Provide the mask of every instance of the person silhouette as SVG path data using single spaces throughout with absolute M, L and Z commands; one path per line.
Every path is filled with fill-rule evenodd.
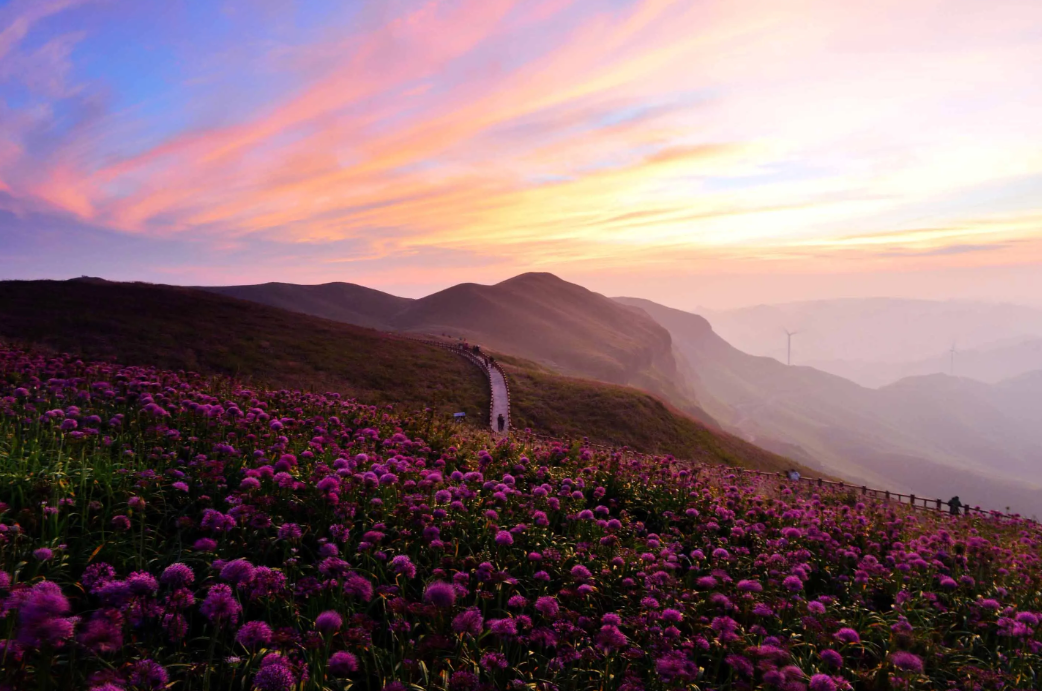
M 499 432 L 503 432 L 505 427 L 505 418 L 503 414 L 499 414 L 497 419 L 498 429 Z
M 954 496 L 948 502 L 949 506 L 950 514 L 956 516 L 960 514 L 960 509 L 962 506 L 962 502 L 958 496 Z

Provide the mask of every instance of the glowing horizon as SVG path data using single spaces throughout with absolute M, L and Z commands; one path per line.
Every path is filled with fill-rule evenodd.
M 789 297 L 895 293 L 920 297 L 969 297 L 1029 301 L 1042 292 L 1042 97 L 1033 67 L 1042 57 L 1042 4 L 909 1 L 902 2 L 587 0 L 467 0 L 415 2 L 171 2 L 159 7 L 118 0 L 14 0 L 0 6 L 0 228 L 0 278 L 95 274 L 187 284 L 346 280 L 414 296 L 461 281 L 491 282 L 525 271 L 551 271 L 606 292 L 657 297 L 686 290 L 682 303 L 727 305 Z

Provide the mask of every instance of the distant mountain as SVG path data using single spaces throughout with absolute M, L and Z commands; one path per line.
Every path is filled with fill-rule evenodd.
M 638 299 L 619 298 L 622 303 L 641 308 L 669 330 L 686 367 L 694 373 L 692 384 L 702 405 L 723 424 L 758 445 L 812 464 L 816 459 L 830 471 L 877 486 L 899 486 L 924 495 L 946 498 L 956 493 L 968 501 L 994 507 L 1012 506 L 1023 512 L 1042 514 L 1042 414 L 1040 377 L 1032 376 L 992 385 L 941 375 L 908 379 L 877 391 L 809 367 L 787 366 L 774 359 L 746 354 L 723 340 L 703 317 Z
M 906 376 L 950 372 L 950 348 L 957 347 L 956 375 L 993 382 L 1039 368 L 1042 358 L 1038 345 L 1042 337 L 1042 310 L 1023 306 L 962 301 L 939 301 L 874 298 L 868 299 L 828 300 L 759 306 L 732 310 L 702 312 L 720 336 L 743 352 L 786 360 L 786 330 L 797 332 L 792 341 L 792 364 L 808 365 L 871 387 L 886 385 Z
M 451 336 L 540 363 L 559 373 L 641 388 L 667 398 L 673 404 L 706 423 L 714 422 L 696 403 L 692 392 L 678 375 L 669 332 L 644 313 L 547 273 L 526 273 L 494 285 L 460 284 L 416 300 L 400 298 L 359 286 L 341 283 L 312 286 L 277 284 L 205 289 L 330 319 L 388 330 Z
M 1030 372 L 1042 369 L 1042 338 L 1022 338 L 1011 341 L 970 350 L 957 348 L 954 360 L 954 371 L 957 376 L 988 383 L 997 383 Z M 953 365 L 951 351 L 939 351 L 935 356 L 909 362 L 873 362 L 842 360 L 812 361 L 805 364 L 850 379 L 865 386 L 878 387 L 887 385 L 907 377 L 941 373 L 951 373 Z
M 69 281 L 0 281 L 0 339 L 74 354 L 93 359 L 115 359 L 123 363 L 232 375 L 258 386 L 338 392 L 372 404 L 397 404 L 408 411 L 432 406 L 442 415 L 461 410 L 478 425 L 487 423 L 488 383 L 477 368 L 445 350 L 389 334 L 199 290 L 142 283 L 116 283 L 93 278 Z M 538 432 L 587 437 L 594 441 L 627 445 L 642 451 L 771 470 L 785 468 L 792 462 L 681 413 L 648 394 L 633 388 L 562 376 L 511 358 L 512 418 L 516 427 L 531 427 Z M 345 294 L 361 294 L 347 287 Z M 365 314 L 365 304 L 355 312 Z

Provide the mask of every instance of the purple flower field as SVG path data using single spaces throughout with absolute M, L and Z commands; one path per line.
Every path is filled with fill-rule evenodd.
M 185 690 L 402 689 L 676 689 L 1039 689 L 1042 666 L 1042 533 L 1034 522 L 992 517 L 953 517 L 716 467 L 518 439 L 492 442 L 487 434 L 447 427 L 423 412 L 411 417 L 326 394 L 251 390 L 225 379 L 6 351 L 0 360 L 0 689 Z

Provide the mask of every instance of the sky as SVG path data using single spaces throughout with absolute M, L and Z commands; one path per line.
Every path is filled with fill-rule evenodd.
M 492 283 L 526 271 L 549 271 L 610 295 L 636 295 L 678 306 L 728 307 L 795 300 L 878 295 L 938 299 L 962 298 L 1042 305 L 1042 3 L 1035 0 L 376 0 L 162 0 L 0 0 L 0 278 L 64 278 L 87 275 L 188 285 L 348 281 L 414 297 L 461 282 Z

